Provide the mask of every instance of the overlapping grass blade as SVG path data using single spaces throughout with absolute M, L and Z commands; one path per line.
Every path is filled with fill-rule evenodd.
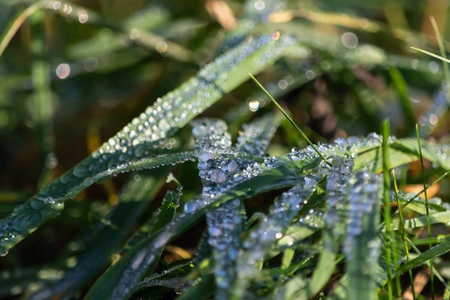
M 199 208 L 190 213 L 182 214 L 168 226 L 142 241 L 131 249 L 112 266 L 96 283 L 87 295 L 87 299 L 125 299 L 129 297 L 141 279 L 148 270 L 153 268 L 159 255 L 162 250 L 168 243 L 190 227 L 202 216 L 208 211 L 222 204 L 232 200 L 242 200 L 263 192 L 288 186 L 294 185 L 298 179 L 294 165 L 283 165 L 281 166 L 264 172 L 259 175 L 237 185 L 228 190 L 226 194 L 221 194 L 216 197 L 215 201 Z
M 286 52 L 294 41 L 287 36 L 274 40 L 271 35 L 251 38 L 218 58 L 213 62 L 205 67 L 193 78 L 182 84 L 179 88 L 160 99 L 118 133 L 110 139 L 91 155 L 50 185 L 42 190 L 35 196 L 13 212 L 10 216 L 0 222 L 0 253 L 4 253 L 47 220 L 55 215 L 62 209 L 64 201 L 73 197 L 78 193 L 92 184 L 99 173 L 110 172 L 115 169 L 117 165 L 123 165 L 145 155 L 151 155 L 154 151 L 167 137 L 172 135 L 198 114 L 204 110 L 247 79 L 246 71 L 250 70 L 256 74 Z

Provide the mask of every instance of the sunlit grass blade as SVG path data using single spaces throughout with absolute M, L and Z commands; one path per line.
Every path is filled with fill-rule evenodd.
M 232 188 L 225 193 L 217 196 L 215 202 L 199 208 L 191 213 L 181 215 L 168 226 L 142 241 L 131 249 L 112 266 L 106 272 L 96 283 L 87 295 L 87 299 L 110 299 L 125 298 L 129 296 L 137 285 L 146 272 L 154 267 L 161 251 L 167 244 L 189 228 L 202 216 L 207 212 L 226 202 L 237 199 L 242 200 L 267 191 L 293 185 L 297 183 L 298 177 L 292 166 L 284 165 L 277 168 L 270 170 L 237 185 Z
M 392 276 L 398 276 L 409 270 L 411 270 L 416 267 L 429 261 L 436 257 L 440 256 L 444 254 L 450 250 L 450 239 L 446 239 L 442 241 L 437 245 L 428 250 L 417 257 L 402 265 L 394 272 Z
M 309 139 L 303 132 L 282 108 L 276 101 L 250 72 L 248 74 L 251 78 L 258 86 L 267 96 L 276 106 L 289 121 L 300 134 L 303 138 L 314 150 L 319 156 L 327 165 L 331 166 L 330 162 L 327 161 L 320 152 L 317 148 Z
M 385 120 L 382 125 L 383 142 L 382 146 L 383 162 L 383 188 L 384 210 L 385 226 L 386 230 L 385 237 L 385 248 L 386 254 L 385 254 L 387 269 L 387 276 L 388 296 L 391 300 L 393 295 L 391 280 L 392 279 L 391 274 L 391 251 L 393 235 L 392 235 L 390 226 L 391 226 L 390 194 L 390 169 L 389 148 L 388 141 L 390 133 L 389 120 Z
M 407 236 L 403 215 L 403 208 L 400 201 L 399 196 L 396 178 L 395 174 L 395 170 L 393 168 L 392 172 L 393 182 L 397 201 L 399 216 L 399 227 L 401 231 L 403 240 L 404 247 L 406 255 L 406 262 L 410 261 L 409 251 L 409 247 L 407 241 Z M 413 297 L 413 299 L 416 299 L 414 284 L 414 280 L 413 275 L 411 270 L 409 270 L 409 273 L 411 289 Z M 391 225 L 392 225 L 391 230 L 395 230 L 393 222 Z
M 450 60 L 446 58 L 430 52 L 429 51 L 414 47 L 411 47 L 411 49 L 421 52 L 425 54 L 433 57 L 448 63 L 450 63 Z
M 21 26 L 27 19 L 31 15 L 38 10 L 44 6 L 45 1 L 40 1 L 31 5 L 16 15 L 12 20 L 8 27 L 7 25 L 4 30 L 0 36 L 0 57 L 1 57 L 6 48 L 18 30 Z

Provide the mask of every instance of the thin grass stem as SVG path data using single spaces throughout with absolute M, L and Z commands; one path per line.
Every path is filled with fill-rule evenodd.
M 410 261 L 409 248 L 408 246 L 406 232 L 404 226 L 404 220 L 403 216 L 401 203 L 399 197 L 398 189 L 396 180 L 395 171 L 393 168 L 392 172 L 394 187 L 397 201 L 400 220 L 400 227 L 404 244 L 404 246 L 406 254 L 406 262 Z M 412 270 L 409 270 L 409 274 L 411 286 L 412 291 L 413 299 L 416 299 L 414 284 L 414 280 L 412 272 Z
M 389 300 L 392 300 L 392 287 L 391 278 L 392 274 L 391 265 L 391 250 L 392 244 L 391 239 L 392 235 L 390 226 L 391 226 L 390 194 L 390 173 L 389 148 L 388 141 L 390 128 L 389 127 L 389 120 L 387 119 L 383 122 L 382 126 L 383 144 L 382 142 L 383 165 L 383 172 L 384 194 L 384 211 L 386 228 L 386 232 L 385 236 L 386 240 L 386 256 L 387 274 L 387 278 L 388 294 Z
M 331 163 L 327 161 L 317 148 L 297 125 L 282 108 L 277 102 L 270 94 L 262 85 L 252 74 L 248 73 L 249 76 L 267 96 L 290 122 L 300 134 L 303 138 L 314 150 L 319 156 L 327 165 L 331 166 Z
M 425 190 L 424 193 L 426 211 L 427 223 L 427 228 L 428 238 L 432 237 L 431 236 L 431 230 L 429 216 L 429 209 L 427 193 L 426 186 L 425 175 L 424 171 L 423 158 L 421 146 L 420 139 L 418 124 L 416 124 L 416 130 L 418 145 L 420 161 L 421 165 L 421 169 L 423 184 Z M 432 299 L 434 300 L 434 290 L 433 261 L 434 260 L 430 259 L 430 275 L 431 289 Z M 429 246 L 430 250 L 432 246 L 431 242 L 430 241 Z
M 434 30 L 438 44 L 440 52 L 440 55 L 444 58 L 446 58 L 446 54 L 442 38 L 441 34 L 434 17 L 432 16 L 430 16 L 430 20 Z M 444 64 L 443 66 L 445 79 L 447 82 L 448 84 L 450 81 L 450 77 L 449 68 L 447 64 Z
M 433 57 L 448 63 L 450 63 L 450 60 L 441 56 L 438 55 L 422 49 L 414 47 L 411 47 L 411 49 L 421 52 L 425 54 Z

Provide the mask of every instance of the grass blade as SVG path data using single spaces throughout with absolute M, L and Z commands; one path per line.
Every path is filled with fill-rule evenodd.
M 287 114 L 276 101 L 250 72 L 248 74 L 251 78 L 258 86 L 267 96 L 276 106 L 289 121 L 300 134 L 303 138 L 314 150 L 319 156 L 327 165 L 331 167 L 331 164 L 325 158 L 317 148 L 296 124 Z
M 392 299 L 392 293 L 391 272 L 391 251 L 392 243 L 391 222 L 390 199 L 390 171 L 389 148 L 388 141 L 390 132 L 389 125 L 389 120 L 385 120 L 382 125 L 383 141 L 382 147 L 383 159 L 383 185 L 384 210 L 385 226 L 386 230 L 385 237 L 385 252 L 386 250 L 385 258 L 386 256 L 387 274 L 388 296 L 390 300 Z
M 427 226 L 427 230 L 428 238 L 432 237 L 431 236 L 430 218 L 429 211 L 428 199 L 426 187 L 426 181 L 425 177 L 423 160 L 422 149 L 421 145 L 419 132 L 418 125 L 416 125 L 417 141 L 418 145 L 419 155 L 421 167 L 421 171 L 424 189 L 425 206 L 426 210 Z M 434 261 L 430 260 L 430 275 L 431 287 L 432 299 L 434 300 L 434 283 L 433 266 L 433 262 Z M 429 248 L 433 247 L 432 246 L 430 242 L 429 244 Z

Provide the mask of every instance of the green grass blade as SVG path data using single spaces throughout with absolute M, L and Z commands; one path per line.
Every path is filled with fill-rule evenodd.
M 327 165 L 331 166 L 330 162 L 328 162 L 322 154 L 303 132 L 282 108 L 276 101 L 250 72 L 248 74 L 251 78 L 258 86 L 267 96 L 289 121 L 300 134 L 303 138 L 314 150 L 319 156 Z
M 251 71 L 257 73 L 285 53 L 294 41 L 289 37 L 282 37 L 275 41 L 269 36 L 252 38 L 226 53 L 204 68 L 193 78 L 182 84 L 179 88 L 160 99 L 151 107 L 134 120 L 91 155 L 24 204 L 20 208 L 16 208 L 12 214 L 0 222 L 0 253 L 4 253 L 46 221 L 56 215 L 63 207 L 64 201 L 73 197 L 82 190 L 92 184 L 96 175 L 100 173 L 112 170 L 118 165 L 130 162 L 144 155 L 152 154 L 154 148 L 161 144 L 167 137 L 172 135 L 197 115 L 247 79 L 246 72 Z M 171 110 L 170 116 L 161 112 Z
M 171 222 L 172 222 L 175 216 L 176 210 L 179 205 L 179 199 L 180 193 L 172 191 L 168 191 L 165 196 L 162 204 L 159 211 L 156 221 L 150 232 L 151 235 L 161 229 Z
M 382 147 L 383 163 L 383 185 L 384 213 L 386 233 L 385 234 L 385 252 L 386 250 L 385 258 L 386 256 L 387 274 L 388 298 L 391 300 L 393 295 L 391 279 L 392 279 L 391 274 L 391 259 L 392 235 L 390 226 L 391 221 L 390 198 L 390 171 L 389 148 L 388 141 L 390 133 L 389 124 L 389 120 L 385 120 L 382 125 L 383 141 Z
M 226 202 L 237 199 L 241 200 L 246 199 L 260 193 L 296 184 L 298 178 L 293 165 L 284 165 L 277 168 L 270 170 L 239 184 L 228 190 L 226 194 L 217 196 L 215 202 L 199 208 L 193 212 L 181 215 L 167 227 L 162 229 L 153 235 L 142 241 L 131 249 L 112 266 L 106 272 L 96 283 L 87 295 L 86 299 L 117 299 L 128 298 L 146 272 L 154 267 L 162 250 L 170 241 L 174 239 L 191 226 L 201 217 L 207 212 Z
M 450 212 L 444 211 L 443 212 L 439 212 L 431 214 L 430 213 L 428 219 L 426 215 L 424 216 L 417 217 L 404 220 L 404 225 L 401 225 L 401 222 L 398 220 L 393 221 L 392 226 L 392 230 L 398 230 L 402 228 L 402 226 L 406 229 L 414 229 L 423 227 L 427 226 L 427 222 L 429 222 L 429 224 L 448 224 L 450 220 Z
M 446 58 L 446 54 L 445 49 L 440 31 L 435 19 L 433 16 L 430 16 L 430 20 L 432 25 L 437 39 L 441 57 Z M 449 84 L 450 82 L 450 76 L 448 64 L 444 64 L 443 69 L 444 67 L 444 71 L 445 79 Z
M 444 254 L 450 250 L 450 239 L 446 239 L 443 241 L 441 241 L 441 243 L 434 247 L 421 254 L 417 257 L 402 265 L 393 273 L 392 277 L 398 276 L 409 270 L 411 270 L 416 267 L 434 258 Z
M 184 294 L 177 299 L 181 300 L 195 300 L 208 299 L 213 295 L 214 291 L 214 277 L 211 275 L 206 275 L 205 277 L 200 280 L 200 282 L 198 282 Z
M 394 187 L 397 201 L 399 214 L 400 218 L 398 221 L 400 226 L 398 226 L 400 229 L 402 233 L 402 237 L 405 251 L 406 255 L 406 262 L 410 261 L 409 248 L 407 241 L 407 238 L 405 225 L 403 215 L 403 208 L 400 201 L 399 196 L 396 178 L 395 174 L 395 170 L 393 168 L 392 172 Z M 415 294 L 414 281 L 413 275 L 411 270 L 409 270 L 410 283 L 411 287 L 412 294 L 414 299 L 416 298 Z M 395 226 L 393 221 L 391 224 L 391 229 L 395 231 Z
M 411 47 L 411 49 L 421 52 L 428 55 L 436 58 L 448 63 L 450 63 L 450 60 L 446 58 L 430 52 L 419 48 L 413 47 Z
M 378 227 L 380 220 L 379 207 L 380 209 L 381 190 L 382 182 L 380 176 L 367 172 L 362 171 L 353 173 L 349 181 L 349 200 L 348 225 L 347 234 L 343 245 L 347 260 L 346 275 L 348 276 L 347 295 L 348 299 L 377 299 L 376 294 L 377 286 L 376 281 L 380 243 L 378 240 Z
M 344 192 L 342 194 L 342 189 L 347 183 L 353 167 L 353 159 L 342 160 L 336 157 L 333 162 L 333 166 L 327 177 L 327 183 L 326 187 L 327 195 L 327 203 L 325 207 L 325 220 L 326 226 L 323 231 L 322 235 L 323 243 L 323 249 L 319 257 L 318 264 L 308 285 L 308 294 L 311 298 L 320 291 L 328 281 L 334 272 L 337 262 L 337 255 L 339 252 L 340 239 L 341 239 L 346 227 L 346 212 L 344 208 L 347 205 Z
M 0 58 L 11 40 L 13 38 L 17 31 L 30 15 L 31 15 L 45 5 L 45 1 L 41 1 L 33 4 L 22 11 L 12 18 L 12 20 L 9 25 L 5 26 L 5 30 L 1 33 L 0 38 Z
M 427 230 L 428 238 L 432 237 L 431 236 L 430 218 L 429 211 L 428 199 L 426 187 L 426 181 L 424 168 L 422 150 L 419 132 L 418 125 L 416 125 L 417 141 L 418 145 L 419 155 L 421 167 L 421 171 L 424 189 L 425 206 L 426 210 L 427 224 Z M 434 261 L 430 260 L 430 277 L 431 287 L 432 299 L 434 300 L 434 283 L 433 266 L 433 262 Z M 430 249 L 432 247 L 431 242 L 429 245 Z

